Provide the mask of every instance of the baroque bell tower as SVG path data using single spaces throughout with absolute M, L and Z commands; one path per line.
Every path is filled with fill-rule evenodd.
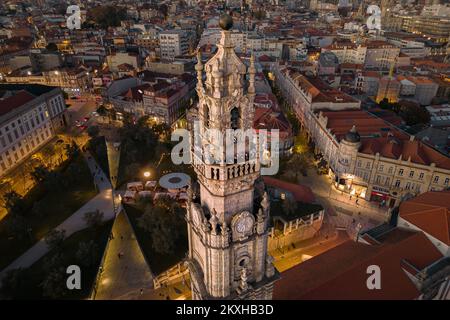
M 259 152 L 253 153 L 252 158 L 247 151 L 242 157 L 236 157 L 231 161 L 209 161 L 204 155 L 213 150 L 225 153 L 226 130 L 236 132 L 252 129 L 254 113 L 255 81 L 256 70 L 253 55 L 248 68 L 237 56 L 231 41 L 232 18 L 225 14 L 220 17 L 221 37 L 217 52 L 206 64 L 202 64 L 201 54 L 198 52 L 197 75 L 197 92 L 199 97 L 197 130 L 194 139 L 198 140 L 191 152 L 194 167 L 200 187 L 200 199 L 192 200 L 192 194 L 189 198 L 187 214 L 189 245 L 189 257 L 187 262 L 190 272 L 193 299 L 271 299 L 274 281 L 279 277 L 267 252 L 268 228 L 270 204 L 266 193 L 260 201 L 255 201 L 254 188 L 255 181 L 260 175 Z M 221 139 L 206 133 L 212 129 L 223 134 Z

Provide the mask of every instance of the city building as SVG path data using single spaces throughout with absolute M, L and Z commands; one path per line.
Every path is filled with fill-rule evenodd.
M 335 101 L 325 107 L 321 104 L 314 106 L 314 97 L 320 97 L 321 90 L 305 81 L 306 77 L 300 74 L 291 73 L 287 68 L 281 69 L 278 64 L 273 70 L 276 82 L 286 100 L 292 107 L 310 139 L 315 145 L 316 153 L 320 154 L 327 163 L 330 169 L 329 173 L 336 187 L 341 190 L 368 200 L 373 200 L 391 206 L 396 206 L 407 193 L 415 194 L 432 190 L 441 190 L 449 185 L 450 177 L 450 158 L 381 119 L 365 111 L 358 110 L 360 105 L 343 102 L 339 103 Z M 386 95 L 385 90 L 379 89 L 378 97 L 383 99 Z M 400 91 L 400 83 L 398 83 L 395 98 Z M 397 80 L 387 78 L 386 82 L 392 83 Z M 323 94 L 327 95 L 333 90 L 327 89 Z M 380 89 L 384 86 L 382 78 L 380 82 Z
M 183 30 L 176 29 L 174 30 L 167 30 L 159 33 L 159 38 L 160 54 L 162 59 L 173 59 L 178 56 L 182 56 L 189 53 L 189 49 L 188 36 L 187 31 Z
M 64 98 L 60 88 L 29 84 L 26 85 L 0 84 L 0 176 L 4 175 L 43 146 L 54 137 L 59 130 L 65 126 L 64 114 L 66 108 Z
M 121 86 L 116 90 L 110 90 L 110 95 L 109 99 L 115 109 L 119 111 L 133 114 L 137 118 L 144 116 L 149 116 L 152 120 L 172 125 L 183 115 L 192 98 L 194 85 L 194 77 L 187 73 L 177 76 L 160 73 L 155 73 L 148 71 L 143 71 L 137 75 L 137 78 L 120 79 L 114 83 L 121 83 L 127 80 L 132 85 Z
M 136 70 L 138 69 L 140 65 L 140 61 L 139 57 L 136 53 L 128 52 L 116 52 L 106 57 L 107 64 L 111 72 L 118 72 L 119 70 L 119 66 L 124 65 L 122 64 L 127 64 L 131 66 Z
M 399 96 L 401 91 L 401 82 L 396 79 L 396 78 L 389 76 L 384 76 L 379 80 L 378 87 L 378 91 L 376 97 L 376 102 L 379 103 L 383 100 L 386 99 L 391 103 L 397 102 L 399 100 Z
M 17 70 L 5 76 L 5 81 L 8 83 L 27 84 L 37 84 L 49 86 L 56 86 L 60 87 L 65 91 L 70 94 L 80 95 L 82 92 L 86 92 L 89 88 L 90 84 L 90 69 L 83 67 L 79 67 L 75 68 L 63 68 L 45 72 L 34 74 L 30 71 L 21 70 Z

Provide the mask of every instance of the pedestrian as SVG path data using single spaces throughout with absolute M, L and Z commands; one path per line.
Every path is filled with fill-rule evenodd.
M 118 254 L 118 258 L 120 259 L 121 258 L 121 254 L 119 252 Z
M 144 291 L 142 287 L 140 290 L 140 295 L 144 295 L 143 294 Z
M 359 199 L 356 199 L 356 204 L 358 204 Z
M 121 240 L 123 240 L 123 235 L 121 235 Z
M 350 195 L 349 199 L 352 200 L 352 196 Z

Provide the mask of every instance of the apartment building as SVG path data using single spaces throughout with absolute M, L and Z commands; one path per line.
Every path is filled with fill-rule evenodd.
M 139 56 L 135 53 L 123 52 L 117 52 L 107 56 L 106 60 L 110 71 L 114 72 L 118 72 L 119 70 L 119 66 L 125 64 L 131 65 L 134 69 L 138 68 L 140 64 Z
M 322 52 L 331 52 L 335 54 L 338 59 L 340 64 L 345 63 L 364 64 L 366 57 L 367 51 L 367 47 L 361 45 L 357 45 L 351 42 L 347 42 L 340 43 L 334 43 L 322 49 Z
M 52 139 L 58 131 L 65 126 L 64 115 L 66 107 L 62 92 L 60 88 L 37 85 L 23 85 L 0 84 L 0 176 L 4 175 Z
M 137 75 L 137 85 L 133 85 L 124 87 L 115 94 L 110 97 L 110 101 L 117 110 L 133 114 L 137 118 L 144 116 L 148 116 L 153 120 L 171 125 L 174 124 L 185 111 L 193 94 L 193 90 L 195 83 L 194 78 L 188 74 L 183 74 L 178 76 L 145 71 Z
M 160 32 L 159 37 L 159 41 L 161 58 L 170 60 L 176 58 L 174 57 L 185 55 L 189 53 L 189 41 L 187 31 L 183 30 L 180 30 L 169 30 Z
M 318 77 L 307 76 L 286 64 L 276 63 L 271 66 L 271 72 L 274 74 L 277 85 L 302 122 L 309 121 L 303 117 L 308 117 L 311 111 L 324 110 L 322 109 L 335 110 L 359 109 L 361 102 L 338 90 L 329 86 Z
M 388 42 L 376 40 L 372 40 L 358 45 L 350 41 L 336 42 L 322 49 L 322 52 L 333 52 L 337 57 L 340 64 L 346 63 L 359 64 L 363 65 L 367 68 L 376 69 L 382 69 L 386 70 L 390 68 L 391 64 L 395 63 L 396 60 L 400 53 L 400 49 L 394 45 L 388 43 Z
M 67 68 L 48 71 L 37 74 L 33 74 L 30 72 L 24 72 L 24 70 L 17 70 L 5 76 L 5 80 L 7 83 L 26 84 L 36 84 L 48 86 L 54 86 L 61 87 L 62 89 L 70 94 L 79 94 L 88 90 L 90 81 L 89 80 L 91 76 L 90 69 L 82 67 L 75 68 Z
M 441 190 L 449 186 L 450 178 L 450 158 L 379 118 L 365 111 L 361 110 L 358 104 L 345 103 L 329 103 L 327 107 L 322 108 L 320 103 L 314 106 L 316 97 L 326 96 L 331 92 L 324 87 L 314 86 L 305 81 L 306 77 L 301 75 L 290 72 L 288 68 L 280 70 L 279 65 L 273 65 L 279 67 L 273 69 L 276 82 L 287 102 L 291 105 L 307 134 L 310 141 L 314 144 L 316 154 L 321 155 L 328 165 L 330 177 L 337 188 L 352 195 L 358 196 L 366 199 L 385 203 L 390 206 L 397 205 L 408 194 L 418 194 L 426 191 Z

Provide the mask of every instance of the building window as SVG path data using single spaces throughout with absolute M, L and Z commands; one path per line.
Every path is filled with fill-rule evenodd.
M 397 180 L 395 183 L 395 187 L 398 187 L 396 188 L 400 187 L 400 182 L 401 184 L 400 180 Z
M 421 174 L 420 172 L 419 179 L 419 180 L 423 180 L 424 176 L 424 175 L 423 171 Z
M 230 116 L 231 114 L 231 128 L 234 130 L 238 129 L 241 126 L 239 125 L 240 119 L 240 112 L 238 108 L 236 107 L 234 107 L 231 111 Z
M 357 164 L 358 168 L 361 168 L 362 164 L 361 160 L 358 160 Z
M 409 177 L 412 178 L 414 177 L 414 171 L 410 171 Z
M 385 183 L 386 186 L 389 186 L 390 180 L 390 178 L 386 178 Z
M 390 174 L 394 173 L 393 172 L 393 167 L 389 167 L 388 172 Z
M 381 173 L 383 171 L 384 167 L 384 165 L 379 165 L 378 169 Z
M 433 181 L 435 182 L 433 183 L 438 183 L 439 181 L 439 176 L 435 176 Z
M 407 182 L 406 186 L 404 187 L 408 190 L 409 190 L 411 185 L 410 182 Z
M 398 174 L 401 176 L 403 176 L 404 170 L 402 169 L 400 169 Z
M 371 164 L 372 163 L 368 162 L 366 164 L 366 169 L 370 169 L 371 168 Z

